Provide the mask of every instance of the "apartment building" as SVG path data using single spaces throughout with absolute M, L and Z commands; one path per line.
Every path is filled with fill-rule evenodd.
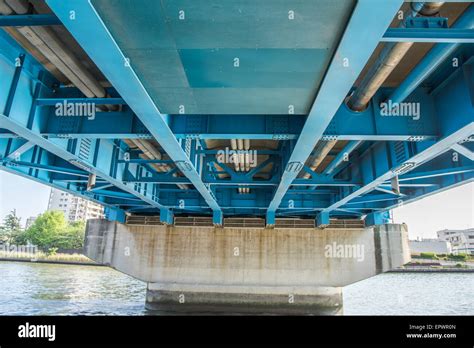
M 454 254 L 463 253 L 474 254 L 474 227 L 469 229 L 461 230 L 451 230 L 447 229 L 443 230 L 437 232 L 438 239 L 446 241 L 450 243 Z
M 60 190 L 52 188 L 48 205 L 48 211 L 62 211 L 69 222 L 82 221 L 95 218 L 104 218 L 104 210 L 102 206 L 96 203 Z

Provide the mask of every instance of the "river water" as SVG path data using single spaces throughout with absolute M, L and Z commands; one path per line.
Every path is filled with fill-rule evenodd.
M 146 285 L 139 281 L 106 267 L 60 265 L 11 262 L 0 262 L 0 315 L 144 315 L 148 313 L 144 308 Z M 474 315 L 474 273 L 387 273 L 344 287 L 344 314 L 349 315 Z

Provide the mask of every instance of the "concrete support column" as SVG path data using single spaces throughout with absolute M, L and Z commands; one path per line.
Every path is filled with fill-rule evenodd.
M 152 311 L 179 313 L 211 313 L 234 314 L 278 314 L 319 315 L 343 315 L 342 287 L 302 287 L 242 286 L 220 286 L 212 285 L 147 283 L 146 308 Z
M 148 309 L 168 311 L 197 312 L 219 311 L 229 313 L 332 314 L 342 314 L 342 287 L 404 264 L 409 261 L 407 230 L 405 225 L 390 224 L 365 228 L 289 229 L 192 227 L 127 225 L 103 220 L 88 220 L 85 253 L 99 263 L 108 265 L 122 272 L 148 283 L 146 305 Z

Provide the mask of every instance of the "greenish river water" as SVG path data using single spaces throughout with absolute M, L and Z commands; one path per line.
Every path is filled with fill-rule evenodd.
M 16 262 L 0 262 L 0 315 L 144 315 L 148 314 L 144 307 L 146 284 L 106 267 L 26 263 Z M 344 287 L 344 314 L 349 315 L 474 315 L 474 273 L 387 273 Z

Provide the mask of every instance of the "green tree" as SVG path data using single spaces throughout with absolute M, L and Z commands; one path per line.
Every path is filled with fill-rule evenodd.
M 81 249 L 83 246 L 85 235 L 85 221 L 77 221 L 69 224 L 67 228 L 64 232 L 60 234 L 57 247 L 61 248 L 72 249 Z
M 61 234 L 65 233 L 68 227 L 68 225 L 63 213 L 59 211 L 48 211 L 38 217 L 32 225 L 27 230 L 25 234 L 26 239 L 35 245 L 43 249 L 48 249 L 53 247 L 57 247 Z
M 37 218 L 33 224 L 24 234 L 24 238 L 44 250 L 48 250 L 52 248 L 67 249 L 82 249 L 85 233 L 85 222 L 81 221 L 75 222 L 68 224 L 62 212 L 58 211 L 48 211 Z
M 21 218 L 16 215 L 16 209 L 15 209 L 5 216 L 3 224 L 0 228 L 0 242 L 6 243 L 10 243 L 14 242 L 15 237 L 19 236 L 23 232 L 21 226 Z

